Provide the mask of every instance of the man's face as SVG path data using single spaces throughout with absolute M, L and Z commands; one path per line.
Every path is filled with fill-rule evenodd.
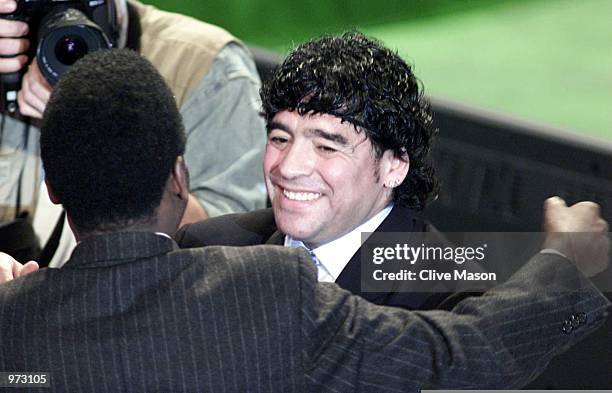
M 380 160 L 376 159 L 371 143 L 364 132 L 357 133 L 353 125 L 331 115 L 321 114 L 300 116 L 297 112 L 283 111 L 274 116 L 270 125 L 263 166 L 267 189 L 271 200 L 276 222 L 280 231 L 313 247 L 329 242 L 349 232 L 383 209 L 391 197 L 391 190 L 383 186 L 392 155 L 386 152 Z

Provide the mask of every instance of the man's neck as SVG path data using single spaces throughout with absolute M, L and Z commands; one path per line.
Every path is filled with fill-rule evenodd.
M 320 263 L 318 270 L 319 281 L 334 282 L 339 276 L 347 264 L 359 249 L 362 243 L 362 233 L 374 232 L 389 215 L 394 205 L 389 205 L 362 224 L 343 235 L 326 243 L 320 245 L 312 249 L 306 244 L 286 236 L 284 246 L 294 247 L 303 245 L 308 249 L 313 251 Z
M 342 238 L 357 230 L 360 232 L 366 232 L 368 231 L 373 232 L 388 215 L 395 205 L 391 202 L 390 202 L 378 210 L 374 213 L 366 217 L 367 218 L 357 225 L 341 233 L 338 233 L 335 237 L 316 242 L 310 242 L 298 239 L 293 240 L 298 240 L 304 244 L 308 249 L 313 250 Z

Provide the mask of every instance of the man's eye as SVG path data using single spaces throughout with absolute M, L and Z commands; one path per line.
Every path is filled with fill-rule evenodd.
M 337 152 L 338 150 L 332 147 L 324 145 L 320 145 L 316 148 L 318 148 L 318 150 L 324 153 L 329 154 Z
M 279 146 L 281 146 L 287 143 L 288 141 L 288 139 L 283 137 L 275 136 L 269 138 L 269 142 L 274 145 Z

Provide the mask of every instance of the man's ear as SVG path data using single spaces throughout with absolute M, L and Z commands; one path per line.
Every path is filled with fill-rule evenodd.
M 178 156 L 176 160 L 173 169 L 172 173 L 171 186 L 171 192 L 181 199 L 187 201 L 189 197 L 189 175 L 187 167 L 182 156 Z
M 47 192 L 51 202 L 54 204 L 60 204 L 62 203 L 59 199 L 55 194 L 51 186 L 46 178 L 45 179 L 44 181 L 46 186 Z
M 386 150 L 381 158 L 381 180 L 385 187 L 390 188 L 394 188 L 403 182 L 407 175 L 410 166 L 408 153 L 404 151 L 399 155 L 391 150 Z

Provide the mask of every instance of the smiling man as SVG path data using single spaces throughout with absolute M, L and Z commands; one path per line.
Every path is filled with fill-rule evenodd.
M 408 170 L 408 158 L 397 157 L 391 150 L 386 150 L 383 155 L 377 153 L 365 132 L 335 116 L 324 114 L 309 114 L 301 115 L 295 111 L 285 110 L 276 114 L 269 123 L 269 136 L 264 162 L 264 171 L 269 195 L 271 199 L 277 226 L 286 234 L 305 243 L 310 248 L 317 248 L 348 233 L 382 212 L 392 199 L 394 185 L 404 179 Z
M 178 234 L 181 246 L 276 244 L 306 247 L 316 261 L 320 281 L 336 282 L 342 287 L 377 303 L 416 309 L 436 308 L 443 298 L 443 294 L 369 293 L 361 291 L 360 252 L 362 232 L 403 232 L 414 234 L 435 230 L 419 217 L 419 212 L 437 195 L 437 183 L 430 159 L 430 147 L 435 133 L 430 108 L 411 69 L 398 55 L 381 44 L 358 33 L 347 33 L 339 37 L 323 37 L 297 47 L 280 66 L 262 90 L 263 112 L 267 123 L 268 137 L 263 164 L 264 175 L 272 208 L 244 214 L 230 215 L 187 226 Z

